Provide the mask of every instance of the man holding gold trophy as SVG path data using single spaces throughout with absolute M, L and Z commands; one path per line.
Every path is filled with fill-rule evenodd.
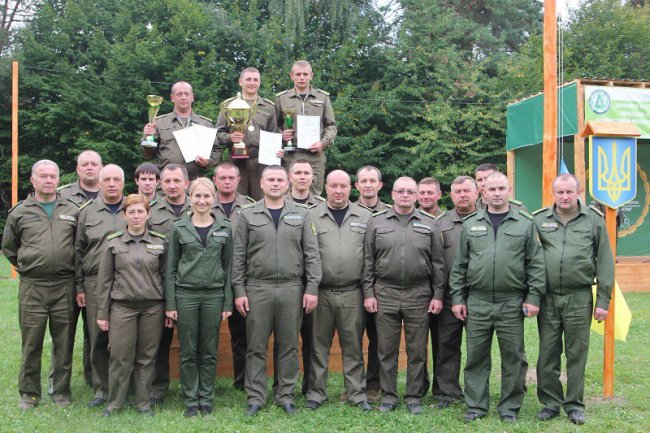
M 334 115 L 329 95 L 326 91 L 314 88 L 310 84 L 314 75 L 310 63 L 304 60 L 299 60 L 293 64 L 289 75 L 294 83 L 294 88 L 276 94 L 276 102 L 275 106 L 278 122 L 278 128 L 282 130 L 283 139 L 285 143 L 283 165 L 286 169 L 296 159 L 305 159 L 312 165 L 314 176 L 314 181 L 311 188 L 314 194 L 321 195 L 323 190 L 326 158 L 324 151 L 333 144 L 337 131 Z M 292 121 L 288 121 L 289 116 L 293 117 Z
M 258 163 L 258 155 L 260 139 L 260 131 L 276 132 L 277 122 L 275 107 L 273 102 L 258 95 L 261 82 L 261 74 L 255 67 L 247 67 L 240 73 L 239 84 L 241 88 L 241 98 L 235 97 L 225 100 L 221 105 L 221 110 L 216 124 L 218 141 L 221 146 L 229 146 L 231 150 L 231 158 L 233 162 L 239 169 L 242 178 L 236 190 L 241 194 L 249 196 L 256 200 L 260 200 L 264 196 L 260 187 L 260 180 L 262 171 L 266 166 Z M 231 114 L 238 110 L 238 105 L 243 103 L 250 111 L 243 125 L 238 125 L 238 120 Z
M 187 169 L 190 180 L 203 175 L 205 168 L 214 166 L 219 162 L 221 155 L 221 148 L 216 140 L 211 150 L 209 159 L 198 155 L 193 162 L 186 162 L 175 136 L 174 132 L 197 125 L 213 128 L 211 119 L 199 115 L 192 110 L 192 105 L 194 98 L 192 87 L 188 82 L 180 81 L 172 85 L 170 98 L 174 106 L 174 110 L 170 113 L 156 117 L 157 109 L 162 103 L 162 97 L 151 95 L 147 96 L 147 101 L 150 105 L 149 116 L 149 121 L 143 129 L 143 137 L 141 143 L 141 151 L 146 160 L 155 159 L 160 170 L 170 163 L 184 165 Z

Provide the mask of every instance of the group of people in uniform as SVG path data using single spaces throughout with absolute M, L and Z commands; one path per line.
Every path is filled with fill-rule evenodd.
M 353 181 L 360 198 L 351 202 L 352 176 L 343 170 L 332 170 L 324 177 L 325 149 L 332 144 L 337 130 L 327 93 L 310 87 L 313 75 L 309 62 L 297 61 L 290 72 L 295 88 L 280 93 L 275 104 L 257 95 L 261 78 L 257 69 L 247 68 L 239 75 L 243 96 L 255 109 L 253 126 L 243 133 L 229 131 L 220 113 L 213 154 L 185 164 L 172 131 L 211 121 L 192 112 L 193 92 L 188 82 L 178 82 L 171 88 L 174 111 L 143 127 L 143 135 L 155 135 L 157 147 L 142 146 L 146 158 L 156 157 L 159 164 L 143 163 L 134 172 L 138 193 L 124 196 L 124 171 L 115 164 L 102 165 L 100 154 L 87 149 L 77 159 L 78 182 L 57 189 L 60 174 L 56 162 L 41 159 L 32 168 L 33 193 L 10 211 L 2 238 L 2 251 L 20 274 L 19 294 L 22 359 L 19 381 L 20 409 L 33 409 L 41 399 L 40 369 L 45 328 L 49 324 L 53 345 L 49 392 L 56 405 L 69 406 L 73 343 L 79 315 L 84 320 L 84 376 L 95 391 L 89 407 L 103 407 L 105 417 L 122 408 L 131 390 L 136 410 L 148 416 L 165 398 L 169 388 L 169 350 L 176 328 L 180 346 L 180 382 L 188 417 L 212 413 L 220 321 L 229 320 L 235 387 L 247 392 L 246 416 L 254 416 L 267 403 L 267 349 L 272 335 L 274 343 L 273 400 L 288 414 L 295 414 L 300 350 L 303 358 L 305 409 L 314 411 L 326 403 L 330 349 L 336 331 L 342 351 L 345 392 L 338 398 L 364 411 L 391 412 L 399 407 L 397 376 L 401 336 L 404 331 L 407 363 L 404 403 L 410 414 L 421 414 L 421 400 L 430 390 L 438 410 L 463 401 L 468 406 L 464 421 L 471 422 L 488 415 L 492 338 L 496 334 L 501 354 L 501 393 L 497 410 L 503 422 L 515 422 L 526 391 L 527 361 L 524 346 L 524 318 L 537 316 L 540 339 L 537 375 L 540 421 L 555 418 L 563 408 L 572 423 L 584 423 L 584 380 L 591 318 L 605 320 L 613 283 L 613 259 L 602 214 L 582 202 L 580 181 L 569 173 L 558 176 L 553 183 L 555 203 L 532 214 L 511 196 L 510 180 L 491 163 L 478 166 L 473 176 L 460 176 L 452 181 L 449 192 L 454 207 L 444 211 L 437 206 L 442 193 L 437 179 L 400 177 L 391 185 L 392 206 L 378 200 L 383 181 L 378 167 L 361 166 Z M 283 130 L 282 106 L 293 105 L 295 112 L 321 116 L 321 140 L 305 151 L 280 152 L 284 165 L 263 166 L 255 160 L 260 130 L 281 130 L 285 141 L 294 138 L 294 130 Z M 252 158 L 219 163 L 222 148 L 246 140 Z M 460 383 L 462 332 L 465 328 L 467 346 L 463 387 Z M 560 383 L 562 350 L 567 358 L 567 390 Z M 368 336 L 367 363 L 363 354 L 363 333 Z M 212 180 L 201 175 L 214 167 Z M 592 298 L 592 284 L 597 284 L 597 299 Z M 428 360 L 429 334 L 432 360 Z

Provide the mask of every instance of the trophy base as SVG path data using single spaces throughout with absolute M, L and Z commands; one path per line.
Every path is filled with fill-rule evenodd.
M 156 148 L 158 146 L 156 142 L 154 141 L 144 140 L 141 142 L 141 146 L 146 147 Z
M 249 159 L 248 149 L 246 148 L 241 148 L 233 147 L 231 155 L 232 160 L 233 159 Z

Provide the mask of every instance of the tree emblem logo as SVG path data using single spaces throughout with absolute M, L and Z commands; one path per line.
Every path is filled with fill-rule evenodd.
M 609 95 L 605 90 L 598 89 L 591 93 L 589 100 L 589 107 L 594 113 L 599 115 L 604 114 L 610 110 L 611 104 L 611 99 Z

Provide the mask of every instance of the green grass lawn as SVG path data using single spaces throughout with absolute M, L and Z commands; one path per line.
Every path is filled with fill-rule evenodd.
M 475 432 L 646 432 L 650 431 L 650 377 L 646 369 L 650 360 L 650 294 L 626 294 L 634 316 L 627 343 L 616 342 L 615 399 L 602 400 L 602 337 L 593 334 L 586 376 L 587 424 L 581 427 L 574 426 L 563 416 L 542 424 L 534 417 L 541 406 L 537 403 L 535 383 L 530 383 L 518 423 L 513 426 L 503 424 L 494 410 L 499 390 L 499 359 L 496 344 L 493 348 L 493 368 L 491 384 L 492 409 L 488 417 L 468 426 L 461 421 L 465 408 L 460 405 L 441 411 L 426 407 L 422 416 L 410 416 L 403 405 L 391 414 L 364 413 L 336 401 L 343 387 L 341 374 L 331 374 L 329 391 L 332 401 L 313 413 L 302 408 L 296 417 L 288 417 L 270 402 L 254 419 L 245 418 L 243 414 L 246 403 L 245 394 L 233 389 L 229 378 L 219 378 L 217 382 L 215 411 L 211 416 L 186 419 L 181 416 L 184 409 L 178 383 L 173 381 L 170 397 L 157 409 L 155 418 L 144 418 L 131 409 L 126 409 L 110 418 L 100 418 L 101 409 L 87 409 L 86 404 L 92 397 L 91 389 L 83 383 L 80 352 L 75 352 L 72 388 L 74 403 L 66 409 L 60 409 L 45 396 L 35 411 L 24 413 L 18 409 L 17 379 L 20 361 L 20 338 L 17 315 L 17 282 L 9 279 L 9 265 L 0 255 L 0 317 L 5 318 L 0 323 L 3 350 L 0 370 L 0 432 L 221 432 L 434 432 L 470 431 Z M 535 365 L 538 351 L 536 321 L 526 320 L 527 353 L 532 369 Z M 42 381 L 45 390 L 51 343 L 46 337 L 43 360 Z M 400 392 L 403 391 L 405 375 L 400 373 Z M 296 402 L 300 408 L 305 402 L 301 396 Z M 427 406 L 432 403 L 430 396 L 422 402 Z M 79 331 L 76 348 L 82 346 Z M 528 375 L 534 382 L 534 373 Z

